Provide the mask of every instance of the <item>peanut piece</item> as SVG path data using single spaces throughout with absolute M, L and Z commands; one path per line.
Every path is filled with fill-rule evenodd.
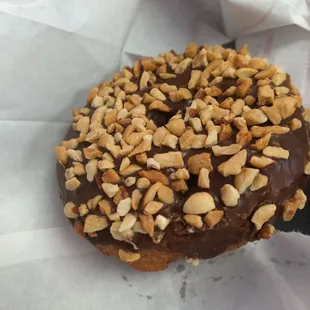
M 211 162 L 211 155 L 208 153 L 203 153 L 195 155 L 194 155 L 189 158 L 187 163 L 188 169 L 191 174 L 198 175 L 201 169 L 204 168 L 209 169 L 207 170 L 212 171 L 213 169 Z
M 145 215 L 146 214 L 153 215 L 159 212 L 162 208 L 164 204 L 160 202 L 154 201 L 149 202 L 145 207 L 144 210 Z
M 83 160 L 82 152 L 79 150 L 74 150 L 71 149 L 67 150 L 67 153 L 69 157 L 75 161 L 82 162 Z
M 199 132 L 202 131 L 202 124 L 200 118 L 194 117 L 196 118 L 190 118 L 189 121 L 190 126 L 194 129 L 195 132 Z
M 129 187 L 135 184 L 136 182 L 136 178 L 134 177 L 128 177 L 125 181 L 125 183 L 124 181 L 125 186 Z
M 88 209 L 86 204 L 82 204 L 78 207 L 78 211 L 80 216 L 84 216 L 88 214 L 89 213 L 89 209 Z
M 148 83 L 150 80 L 150 76 L 148 72 L 144 71 L 142 74 L 140 81 L 140 87 L 139 85 L 140 90 L 143 90 L 147 88 L 148 87 Z
M 153 215 L 145 215 L 141 214 L 139 215 L 140 221 L 144 230 L 152 237 L 154 233 L 154 220 L 152 216 Z
M 65 182 L 65 186 L 68 191 L 75 191 L 81 184 L 81 182 L 75 177 L 74 177 L 70 179 Z
M 67 218 L 69 218 L 73 219 L 78 217 L 79 215 L 78 211 L 78 207 L 72 202 L 67 202 L 65 206 L 64 207 L 64 213 Z
M 309 122 L 310 122 L 310 108 L 307 108 L 307 110 L 306 108 L 302 114 L 304 121 Z
M 159 146 L 161 146 L 163 140 L 166 134 L 170 133 L 169 132 L 165 127 L 161 127 L 157 128 L 153 136 L 153 141 L 154 145 Z
M 286 150 L 280 147 L 276 147 L 268 146 L 267 147 L 263 149 L 263 154 L 266 156 L 277 158 L 289 159 L 289 151 Z
M 273 76 L 271 81 L 273 81 L 271 82 L 277 86 L 281 85 L 286 79 L 287 77 L 288 76 L 284 73 L 278 73 Z
M 258 90 L 258 105 L 261 105 L 272 104 L 274 99 L 274 90 L 269 86 L 271 85 L 263 85 L 265 86 L 260 86 Z
M 251 186 L 255 178 L 259 172 L 259 170 L 258 169 L 248 168 L 243 168 L 241 172 L 237 175 L 236 176 L 234 182 L 236 189 L 240 192 L 238 193 L 243 194 L 248 187 Z
M 207 213 L 204 218 L 205 223 L 207 224 L 209 228 L 212 228 L 218 224 L 222 219 L 224 215 L 224 211 L 220 210 L 215 210 Z
M 179 119 L 171 121 L 165 126 L 173 135 L 179 137 L 185 132 L 186 128 L 185 123 L 183 119 Z
M 218 166 L 218 170 L 222 175 L 226 177 L 230 175 L 236 175 L 240 173 L 241 171 L 241 169 L 244 165 L 246 161 L 247 156 L 247 152 L 246 150 L 242 150 L 240 151 L 229 159 Z
M 216 130 L 215 126 L 212 121 L 208 121 L 207 123 L 208 135 L 205 142 L 205 147 L 210 147 L 216 144 L 217 144 L 218 140 L 217 129 Z
M 162 185 L 158 190 L 157 194 L 160 201 L 161 201 L 166 204 L 170 204 L 174 203 L 174 196 L 173 192 L 169 187 Z
M 99 210 L 100 210 L 102 214 L 107 214 L 105 215 L 110 216 L 112 214 L 112 210 L 110 202 L 106 200 L 102 200 L 98 202 L 99 206 Z
M 230 124 L 221 123 L 220 126 L 219 137 L 219 141 L 224 141 L 228 140 L 232 136 L 233 132 L 232 128 Z M 246 127 L 246 122 L 245 125 Z
M 235 93 L 237 97 L 242 98 L 246 96 L 249 92 L 252 84 L 252 80 L 248 78 L 240 78 L 237 83 L 238 85 L 236 90 Z
M 257 230 L 260 230 L 265 222 L 267 222 L 275 213 L 276 209 L 276 205 L 272 204 L 267 204 L 259 207 L 254 214 L 251 220 L 252 224 L 253 222 Z
M 84 230 L 85 233 L 92 233 L 98 231 L 100 231 L 108 227 L 108 222 L 106 217 L 104 216 L 102 216 L 94 215 L 91 214 L 87 216 L 85 221 Z
M 146 206 L 149 202 L 153 201 L 159 189 L 162 185 L 162 184 L 158 182 L 154 184 L 148 189 L 148 190 L 145 195 L 143 201 L 143 206 Z
M 280 135 L 288 133 L 291 130 L 287 127 L 279 126 L 277 125 L 273 125 L 275 126 L 266 126 L 262 127 L 256 126 L 251 127 L 250 131 L 253 137 L 255 138 L 259 138 L 264 136 L 269 133 L 273 135 Z
M 169 152 L 167 153 L 155 154 L 154 157 L 155 160 L 160 164 L 161 168 L 170 168 L 168 167 L 176 168 L 180 168 L 184 167 L 184 164 L 181 152 Z
M 266 115 L 261 111 L 257 109 L 253 109 L 251 110 L 243 113 L 242 116 L 246 121 L 249 126 L 265 123 L 268 119 Z
M 199 173 L 198 182 L 198 186 L 202 188 L 210 188 L 210 182 L 209 175 L 210 171 L 208 169 L 204 168 L 202 168 Z
M 127 213 L 129 214 L 126 214 L 119 228 L 119 232 L 124 232 L 132 228 L 137 220 L 136 216 L 133 215 L 133 214 Z
M 98 195 L 93 198 L 88 200 L 87 205 L 88 209 L 91 210 L 95 210 L 97 206 L 99 201 L 102 199 L 102 195 Z
M 121 223 L 120 221 L 117 221 L 113 222 L 110 228 L 110 232 L 112 236 L 115 240 L 121 241 L 125 240 L 125 238 L 119 231 L 120 225 L 121 227 Z
M 302 124 L 300 120 L 296 118 L 292 119 L 289 123 L 290 128 L 293 132 L 294 131 L 302 127 Z
M 228 146 L 212 146 L 212 150 L 215 156 L 229 155 L 233 155 L 240 151 L 241 147 L 241 145 L 237 144 L 232 144 Z
M 190 42 L 187 46 L 185 50 L 185 56 L 187 57 L 194 58 L 196 56 L 198 51 L 198 47 L 196 43 L 192 42 Z
M 144 189 L 150 187 L 151 183 L 150 182 L 147 178 L 140 178 L 137 180 L 137 184 L 136 185 L 138 189 Z
M 147 234 L 147 233 L 142 226 L 141 222 L 140 221 L 136 221 L 136 222 L 133 227 L 132 230 L 135 232 L 143 234 Z
M 132 194 L 132 206 L 133 210 L 137 210 L 139 206 L 140 201 L 142 197 L 142 194 L 139 189 L 135 189 Z
M 242 117 L 236 117 L 233 121 L 234 126 L 238 129 L 241 130 L 243 128 L 247 128 L 247 124 L 245 119 Z
M 292 97 L 279 97 L 281 98 L 276 98 L 273 102 L 273 106 L 275 106 L 278 110 L 283 120 L 289 117 L 295 112 L 297 105 L 297 101 Z
M 151 111 L 154 110 L 158 110 L 164 112 L 170 112 L 170 110 L 169 106 L 168 106 L 161 101 L 157 100 L 153 101 L 149 106 L 149 110 Z
M 119 190 L 119 186 L 118 185 L 114 185 L 110 183 L 102 183 L 102 187 L 103 191 L 107 194 L 107 196 L 111 198 L 115 196 L 115 195 L 118 191 Z
M 298 189 L 293 197 L 284 204 L 283 208 L 283 212 L 282 216 L 284 221 L 290 221 L 294 216 L 298 208 L 299 209 L 303 209 L 307 200 L 307 198 L 304 193 L 301 189 Z
M 262 156 L 260 157 L 256 156 L 252 156 L 250 160 L 251 165 L 257 168 L 264 168 L 274 163 L 275 161 L 269 158 Z
M 274 89 L 277 96 L 280 96 L 287 95 L 289 92 L 290 91 L 289 88 L 285 87 L 275 87 Z
M 192 68 L 205 67 L 208 65 L 207 55 L 207 51 L 203 48 L 204 49 L 201 49 L 193 60 L 192 63 Z
M 236 115 L 234 116 L 238 116 L 242 114 L 244 105 L 245 105 L 245 102 L 241 99 L 237 99 L 236 101 L 232 103 L 231 108 L 232 113 Z
M 67 164 L 68 156 L 66 148 L 63 146 L 57 146 L 55 149 L 55 151 L 57 159 L 62 166 L 65 166 Z
M 163 184 L 164 185 L 168 185 L 169 183 L 168 179 L 162 172 L 154 170 L 150 170 L 146 171 L 140 171 L 139 174 L 140 176 L 145 178 L 149 180 L 151 183 L 155 183 L 159 182 Z
M 188 198 L 185 203 L 183 207 L 183 212 L 187 214 L 203 214 L 215 209 L 215 205 L 213 197 L 210 194 L 206 192 L 197 192 L 199 193 L 195 193 Z
M 258 139 L 254 145 L 252 145 L 255 149 L 260 150 L 258 151 L 265 149 L 263 148 L 267 147 L 271 136 L 271 133 L 266 133 L 268 134 L 265 134 L 262 138 Z
M 192 59 L 190 58 L 186 58 L 180 62 L 177 66 L 175 70 L 176 75 L 177 74 L 181 74 L 191 65 L 192 61 Z
M 177 87 L 174 85 L 170 85 L 166 83 L 164 83 L 160 85 L 160 90 L 164 93 L 169 93 L 169 92 L 177 90 Z
M 155 226 L 156 226 L 161 230 L 165 230 L 165 229 L 168 225 L 170 221 L 165 217 L 161 215 L 157 215 L 155 221 Z
M 117 213 L 121 216 L 124 216 L 129 212 L 131 208 L 132 202 L 131 198 L 127 198 L 122 200 L 118 203 L 117 209 Z
M 258 71 L 256 69 L 250 68 L 241 68 L 235 71 L 235 75 L 240 78 L 249 78 L 256 74 Z
M 197 84 L 200 79 L 202 72 L 198 70 L 193 70 L 191 73 L 191 77 L 189 82 L 188 85 L 188 89 L 195 89 L 195 88 Z
M 242 147 L 244 147 L 249 144 L 252 139 L 252 135 L 251 134 L 248 130 L 247 128 L 242 128 L 238 133 L 236 136 L 236 142 Z
M 266 59 L 257 57 L 254 57 L 249 61 L 248 66 L 250 68 L 252 68 L 258 70 L 262 70 L 266 69 L 268 65 L 268 61 Z
M 122 249 L 119 249 L 119 252 L 118 252 L 120 260 L 125 262 L 127 263 L 131 263 L 136 261 L 140 259 L 141 256 L 140 253 L 126 251 Z
M 178 179 L 182 179 L 187 180 L 190 178 L 190 175 L 188 170 L 184 168 L 180 169 L 179 168 L 176 172 L 176 176 Z
M 255 178 L 250 188 L 251 191 L 255 191 L 260 189 L 268 184 L 268 177 L 260 173 L 258 173 L 258 174 Z
M 277 67 L 275 66 L 277 65 L 272 65 L 262 71 L 258 72 L 255 76 L 256 79 L 261 79 L 270 78 L 274 76 L 278 71 Z
M 235 207 L 238 203 L 239 197 L 240 199 L 240 195 L 237 189 L 236 188 L 229 184 L 225 184 L 220 190 L 221 194 L 221 198 L 226 207 Z
M 275 232 L 275 227 L 272 225 L 268 223 L 265 223 L 261 229 L 258 235 L 261 238 L 266 239 L 270 239 Z
M 186 222 L 190 225 L 194 227 L 199 229 L 200 228 L 203 226 L 203 222 L 201 216 L 197 215 L 188 214 L 183 217 Z
M 188 191 L 188 187 L 185 181 L 183 180 L 185 179 L 181 179 L 179 180 L 178 180 L 172 183 L 172 187 L 176 192 L 180 192 L 184 193 L 184 192 Z
M 162 79 L 172 79 L 177 77 L 177 76 L 176 74 L 166 73 L 159 73 L 159 77 Z

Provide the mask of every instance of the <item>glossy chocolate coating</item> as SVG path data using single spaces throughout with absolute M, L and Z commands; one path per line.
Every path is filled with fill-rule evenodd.
M 224 217 L 221 222 L 211 229 L 204 225 L 202 229 L 189 229 L 183 219 L 182 207 L 187 198 L 192 194 L 199 191 L 203 191 L 197 184 L 198 176 L 192 175 L 187 183 L 189 190 L 185 193 L 175 192 L 175 204 L 163 207 L 160 213 L 170 218 L 171 222 L 165 230 L 165 235 L 159 244 L 155 244 L 148 235 L 140 234 L 135 234 L 133 241 L 139 249 L 154 249 L 176 253 L 190 257 L 211 258 L 225 251 L 228 247 L 257 239 L 257 232 L 250 220 L 254 210 L 260 205 L 270 203 L 277 205 L 277 212 L 273 219 L 281 216 L 283 203 L 292 197 L 298 188 L 305 188 L 308 178 L 304 173 L 304 167 L 308 159 L 309 143 L 308 128 L 301 115 L 302 110 L 298 107 L 294 114 L 280 123 L 281 126 L 288 126 L 290 119 L 297 118 L 302 121 L 303 127 L 295 131 L 291 131 L 284 135 L 272 136 L 269 145 L 274 146 L 280 146 L 290 152 L 289 159 L 276 159 L 276 163 L 259 170 L 263 174 L 268 176 L 268 185 L 254 192 L 248 190 L 242 194 L 236 207 L 232 208 L 225 207 L 220 198 L 220 188 L 225 184 L 234 184 L 234 176 L 225 177 L 217 171 L 218 165 L 227 160 L 230 156 L 223 156 L 215 157 L 210 148 L 182 151 L 185 167 L 189 157 L 196 154 L 208 152 L 212 154 L 212 160 L 213 170 L 210 174 L 210 187 L 207 191 L 214 197 L 217 209 L 224 210 Z M 86 180 L 86 176 L 78 177 L 82 184 L 75 192 L 68 192 L 65 187 L 64 168 L 58 164 L 58 177 L 61 195 L 64 203 L 71 201 L 79 205 L 98 195 L 105 195 L 97 181 L 90 183 Z M 147 112 L 146 116 L 153 121 L 158 127 L 167 124 L 168 120 L 180 110 L 184 115 L 186 107 L 190 106 L 192 100 L 175 103 L 166 99 L 165 103 L 172 109 L 169 113 L 154 111 Z M 132 249 L 131 245 L 113 239 L 108 228 L 98 232 L 98 237 L 93 238 L 87 237 L 92 244 L 113 245 L 125 249 Z M 175 78 L 168 80 L 157 80 L 156 83 L 166 83 L 186 88 L 190 77 L 190 69 Z M 152 158 L 154 154 L 172 151 L 169 147 L 157 147 L 153 145 L 151 151 L 146 154 Z M 219 86 L 223 91 L 236 84 L 236 79 L 224 79 Z M 251 155 L 260 153 L 250 146 L 257 140 L 253 139 L 246 149 L 248 154 L 246 167 L 250 167 L 249 160 Z M 217 145 L 228 145 L 234 143 L 238 131 L 233 127 L 234 133 L 230 139 Z M 71 129 L 65 139 L 77 138 L 79 134 Z M 250 94 L 257 98 L 257 87 L 254 79 Z M 168 177 L 176 169 L 161 169 Z M 81 150 L 91 144 L 87 142 L 79 144 L 77 149 Z M 118 171 L 122 157 L 116 160 L 115 170 Z M 137 187 L 133 186 L 126 188 L 129 194 Z M 290 83 L 289 78 L 281 85 L 289 87 Z M 95 179 L 100 180 L 102 175 L 100 171 Z M 226 97 L 219 97 L 217 102 L 222 102 Z M 105 196 L 104 198 L 110 200 L 112 205 L 116 207 L 112 200 Z M 263 125 L 273 125 L 268 122 Z M 139 177 L 138 173 L 132 175 Z M 136 159 L 132 158 L 132 164 Z M 67 166 L 71 166 L 71 160 Z M 94 212 L 100 214 L 100 210 Z M 176 151 L 180 150 L 178 145 Z M 143 91 L 138 94 L 143 95 Z

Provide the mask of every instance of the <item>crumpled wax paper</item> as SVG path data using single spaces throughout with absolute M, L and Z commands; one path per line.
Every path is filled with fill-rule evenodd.
M 128 64 L 141 55 L 155 55 L 160 51 L 172 49 L 181 52 L 190 41 L 224 44 L 235 40 L 237 47 L 246 42 L 254 55 L 261 56 L 281 65 L 284 70 L 290 72 L 295 83 L 301 90 L 305 98 L 309 98 L 310 24 L 309 1 L 285 0 L 248 1 L 165 0 L 87 0 L 22 0 L 6 1 L 0 0 L 0 108 L 1 169 L 0 186 L 0 250 L 0 309 L 10 310 L 131 309 L 185 309 L 254 310 L 258 309 L 309 310 L 310 260 L 309 237 L 296 233 L 278 233 L 269 241 L 249 244 L 241 249 L 200 263 L 196 268 L 181 261 L 172 264 L 167 271 L 156 273 L 139 273 L 114 259 L 101 255 L 86 241 L 78 238 L 63 215 L 62 206 L 57 189 L 54 148 L 63 139 L 71 121 L 71 108 L 83 106 L 88 90 L 100 81 L 107 79 L 124 64 Z

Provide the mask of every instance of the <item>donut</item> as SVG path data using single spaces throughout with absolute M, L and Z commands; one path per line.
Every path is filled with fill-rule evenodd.
M 163 52 L 155 57 L 144 57 L 134 63 L 132 67 L 125 67 L 110 80 L 102 83 L 90 90 L 85 107 L 72 110 L 72 125 L 66 137 L 56 148 L 58 181 L 65 214 L 78 234 L 85 238 L 104 254 L 114 256 L 137 270 L 146 271 L 158 271 L 166 269 L 171 262 L 182 258 L 197 266 L 199 259 L 207 259 L 257 240 L 270 238 L 275 233 L 274 220 L 290 221 L 298 210 L 305 207 L 306 197 L 303 191 L 310 175 L 308 123 L 310 119 L 310 109 L 302 108 L 302 98 L 297 88 L 293 85 L 289 74 L 283 72 L 279 65 L 269 64 L 267 59 L 252 56 L 245 44 L 238 51 L 220 46 L 198 45 L 192 42 L 186 48 L 184 53 L 178 55 L 175 51 Z

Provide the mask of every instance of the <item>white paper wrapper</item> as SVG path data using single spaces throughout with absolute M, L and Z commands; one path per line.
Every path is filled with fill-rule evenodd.
M 0 86 L 1 93 L 0 114 L 1 149 L 0 207 L 0 309 L 10 310 L 83 309 L 199 309 L 243 310 L 270 309 L 309 310 L 310 258 L 309 237 L 296 233 L 279 233 L 272 240 L 251 244 L 237 251 L 203 262 L 195 268 L 182 262 L 173 263 L 167 271 L 161 273 L 141 274 L 113 259 L 102 256 L 91 245 L 77 237 L 62 214 L 62 206 L 57 189 L 54 148 L 63 138 L 69 126 L 72 108 L 84 105 L 87 91 L 99 81 L 106 79 L 119 69 L 121 64 L 128 64 L 141 55 L 154 55 L 163 50 L 174 49 L 181 52 L 189 41 L 224 44 L 236 38 L 237 45 L 248 43 L 253 54 L 266 57 L 272 62 L 281 64 L 284 70 L 290 72 L 296 85 L 301 89 L 305 98 L 309 98 L 310 63 L 309 2 L 296 0 L 256 1 L 228 1 L 140 0 L 66 0 L 16 0 L 9 3 L 0 0 L 0 61 L 1 65 Z

